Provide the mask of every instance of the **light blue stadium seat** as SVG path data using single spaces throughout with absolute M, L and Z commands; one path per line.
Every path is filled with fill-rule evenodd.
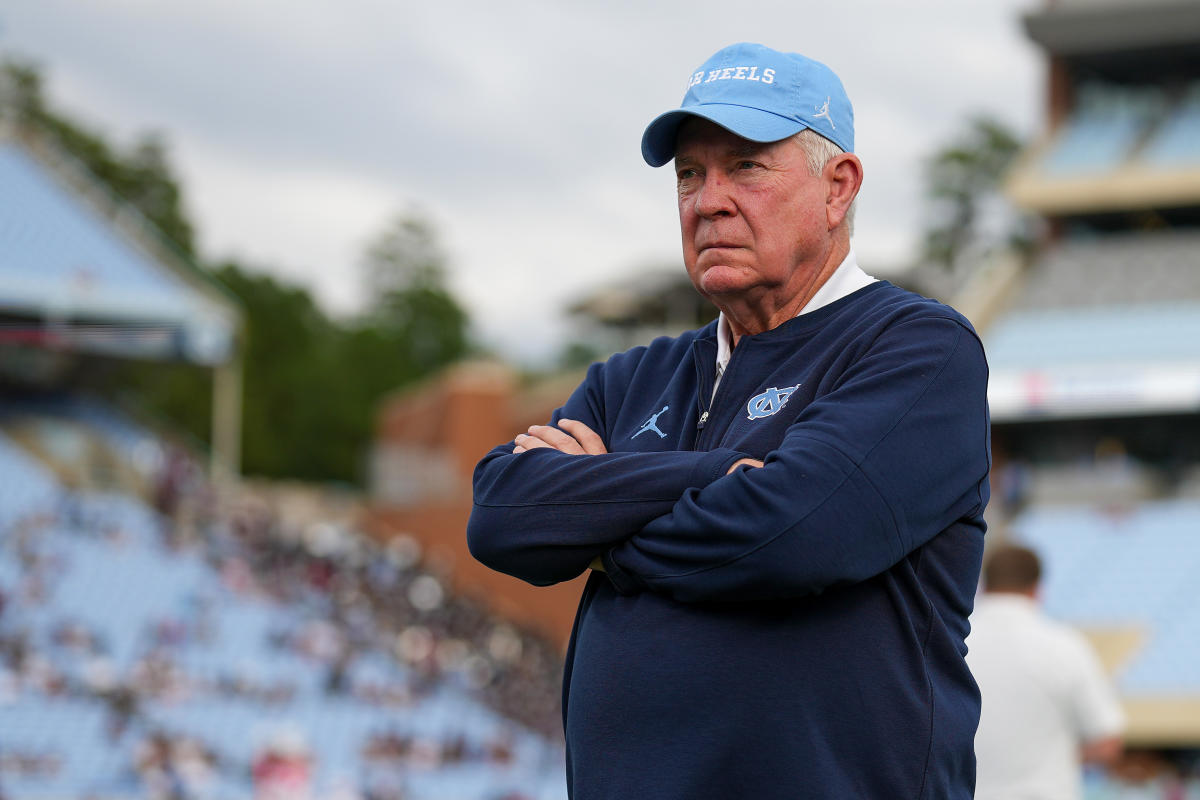
M 515 762 L 504 769 L 472 761 L 419 774 L 410 798 L 492 797 L 507 787 L 555 800 L 565 797 L 561 749 L 503 719 L 469 694 L 451 675 L 410 707 L 392 708 L 366 703 L 348 695 L 328 696 L 322 691 L 327 667 L 268 643 L 272 630 L 296 630 L 322 603 L 278 604 L 265 599 L 240 596 L 228 589 L 200 552 L 165 550 L 157 514 L 135 498 L 115 493 L 70 493 L 83 527 L 76 529 L 65 518 L 39 531 L 35 546 L 63 568 L 44 606 L 15 605 L 0 624 L 16 617 L 31 631 L 34 648 L 67 674 L 82 679 L 86 661 L 52 642 L 54 628 L 66 620 L 81 623 L 106 641 L 117 668 L 124 673 L 147 648 L 147 626 L 160 619 L 190 620 L 205 597 L 216 634 L 208 644 L 192 640 L 170 648 L 171 658 L 186 674 L 211 681 L 243 671 L 264 685 L 283 680 L 297 687 L 291 703 L 272 706 L 246 699 L 202 695 L 173 704 L 143 701 L 140 716 L 119 743 L 109 742 L 105 704 L 98 700 L 51 700 L 23 690 L 9 705 L 0 705 L 0 750 L 36 746 L 64 754 L 64 769 L 53 779 L 6 780 L 4 794 L 16 800 L 94 795 L 115 799 L 146 796 L 129 771 L 136 742 L 154 729 L 194 737 L 217 751 L 235 770 L 217 777 L 208 798 L 248 798 L 251 789 L 247 771 L 255 749 L 279 726 L 297 726 L 316 754 L 314 796 L 322 796 L 340 780 L 359 780 L 364 773 L 362 750 L 373 734 L 390 730 L 437 739 L 463 734 L 475 749 L 504 729 L 512 730 Z M 56 507 L 63 490 L 45 468 L 0 434 L 0 521 Z M 409 679 L 409 670 L 384 650 L 380 647 L 362 654 L 349 669 L 352 682 L 400 683 Z M 20 577 L 14 553 L 0 537 L 0 583 Z M 113 527 L 124 532 L 119 542 L 104 534 Z M 133 425 L 120 434 L 136 438 L 143 433 Z
M 1042 159 L 1042 167 L 1050 175 L 1096 174 L 1111 171 L 1129 159 L 1144 133 L 1157 121 L 1162 112 L 1164 101 L 1161 91 L 1154 87 L 1121 88 L 1103 85 L 1092 85 L 1081 88 L 1078 106 Z
M 1015 312 L 1007 315 L 985 333 L 985 342 L 990 366 L 994 369 L 1035 369 L 1058 365 L 1076 365 L 1150 363 L 1200 359 L 1200 304 L 1178 302 L 1141 306 L 1074 308 Z
M 49 469 L 0 431 L 0 537 L 4 536 L 9 526 L 25 517 L 55 510 L 62 489 L 61 484 Z
M 1200 83 L 1195 83 L 1189 89 L 1171 114 L 1147 144 L 1141 155 L 1142 160 L 1157 167 L 1200 166 Z
M 1200 615 L 1200 590 L 1196 578 L 1200 571 L 1200 502 L 1191 499 L 1147 503 L 1119 516 L 1086 507 L 1030 508 L 1011 523 L 1017 538 L 1037 551 L 1044 562 L 1043 597 L 1047 613 L 1074 625 L 1102 627 L 1136 626 L 1149 632 L 1146 643 L 1130 660 L 1118 677 L 1121 690 L 1128 693 L 1200 693 Z
M 161 312 L 185 307 L 189 296 L 182 282 L 161 269 L 150 265 L 139 251 L 115 234 L 110 222 L 80 203 L 76 197 L 56 182 L 12 141 L 0 141 L 0 185 L 6 187 L 0 198 L 0 281 L 12 295 L 10 302 L 21 299 L 23 287 L 44 284 L 55 286 L 66 301 L 71 291 L 89 291 L 92 299 L 108 301 L 124 296 L 127 307 L 156 316 Z M 37 270 L 28 267 L 36 262 Z

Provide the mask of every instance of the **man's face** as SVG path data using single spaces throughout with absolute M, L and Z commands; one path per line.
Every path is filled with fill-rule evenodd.
M 748 141 L 706 120 L 695 118 L 680 126 L 675 161 L 684 261 L 690 278 L 699 291 L 719 304 L 738 301 L 767 304 L 774 299 L 790 297 L 802 289 L 824 262 L 832 246 L 826 210 L 827 188 L 824 179 L 810 175 L 802 148 L 791 139 L 765 144 Z

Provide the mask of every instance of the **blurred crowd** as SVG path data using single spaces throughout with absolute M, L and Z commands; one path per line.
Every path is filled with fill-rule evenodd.
M 406 709 L 450 685 L 548 742 L 545 770 L 561 770 L 560 653 L 546 640 L 494 618 L 486 609 L 450 591 L 448 577 L 429 569 L 415 540 L 403 535 L 381 545 L 355 530 L 316 517 L 300 524 L 286 522 L 267 494 L 248 489 L 218 503 L 202 472 L 181 450 L 163 459 L 151 501 L 161 516 L 154 546 L 160 551 L 199 554 L 235 596 L 297 610 L 266 635 L 271 650 L 318 667 L 322 694 L 375 708 Z M 251 755 L 223 752 L 222 742 L 181 735 L 158 726 L 148 711 L 198 700 L 250 704 L 272 717 L 291 708 L 302 688 L 285 675 L 264 676 L 235 662 L 209 672 L 190 670 L 184 652 L 202 651 L 217 633 L 212 598 L 197 592 L 182 611 L 166 608 L 139 632 L 135 658 L 122 665 L 102 631 L 72 618 L 54 618 L 54 596 L 69 570 L 60 552 L 43 545 L 50 530 L 102 543 L 116 552 L 132 545 L 118 518 L 99 512 L 73 491 L 63 490 L 53 505 L 10 522 L 0 533 L 0 560 L 13 568 L 0 572 L 0 710 L 22 697 L 82 702 L 103 710 L 103 731 L 114 749 L 127 754 L 128 769 L 121 785 L 146 798 L 208 798 L 221 778 L 251 782 L 256 798 L 298 798 L 310 796 L 315 755 L 298 735 L 277 734 Z M 504 767 L 514 761 L 513 732 L 504 730 L 482 741 L 465 733 L 422 734 L 398 728 L 377 730 L 358 746 L 359 779 L 320 795 L 369 800 L 400 800 L 406 796 L 407 775 L 466 763 Z M 0 746 L 0 799 L 9 781 L 53 777 L 63 769 L 65 754 L 40 745 L 16 748 Z M 393 661 L 400 671 L 355 669 L 356 661 L 383 658 Z M 523 796 L 505 791 L 493 796 L 516 800 Z
M 562 738 L 559 705 L 561 655 L 547 640 L 499 621 L 480 605 L 450 591 L 447 577 L 428 572 L 416 540 L 402 535 L 381 546 L 359 534 L 335 533 L 332 526 L 316 522 L 307 531 L 289 529 L 260 497 L 243 497 L 226 524 L 211 526 L 209 558 L 229 585 L 246 594 L 264 595 L 279 603 L 321 610 L 293 629 L 275 631 L 271 638 L 277 646 L 325 665 L 327 692 L 347 693 L 373 703 L 403 706 L 451 675 L 459 676 L 487 705 L 549 738 Z M 355 659 L 382 646 L 412 668 L 417 678 L 408 685 L 347 681 L 347 675 Z
M 244 485 L 235 495 L 218 497 L 186 450 L 165 443 L 144 496 L 153 531 L 146 541 L 112 505 L 65 487 L 30 513 L 0 516 L 0 729 L 6 710 L 33 696 L 48 706 L 91 709 L 105 750 L 123 765 L 108 788 L 79 796 L 161 798 L 165 800 L 249 796 L 279 800 L 409 800 L 439 794 L 413 790 L 414 780 L 457 769 L 507 769 L 521 760 L 518 730 L 535 732 L 547 745 L 539 771 L 561 775 L 560 653 L 549 641 L 495 618 L 487 609 L 454 592 L 446 569 L 425 556 L 416 540 L 403 534 L 381 543 L 364 534 L 340 508 L 296 513 L 286 496 L 263 486 Z M 266 719 L 285 719 L 315 691 L 295 671 L 262 669 L 236 660 L 207 659 L 208 668 L 196 668 L 195 653 L 218 654 L 228 596 L 243 602 L 292 610 L 274 617 L 260 644 L 286 664 L 303 664 L 316 671 L 318 695 L 354 708 L 391 712 L 398 723 L 379 722 L 353 743 L 357 771 L 332 785 L 315 779 L 326 755 L 297 729 L 280 726 L 248 752 L 215 735 L 190 734 L 162 722 L 161 710 L 188 705 L 241 706 Z M 139 547 L 200 560 L 226 599 L 207 591 L 190 592 L 182 606 L 155 608 L 137 634 L 132 657 L 123 659 L 106 629 L 60 611 L 54 599 L 82 566 L 46 542 L 63 535 L 102 547 L 113 556 Z M 1200 800 L 1200 753 L 1192 751 L 1131 749 L 1110 771 L 1091 773 L 1085 783 L 1085 800 Z M 75 755 L 50 738 L 0 739 L 0 800 L 22 797 L 10 788 L 17 781 L 31 786 L 66 776 Z M 401 721 L 450 686 L 512 721 L 512 726 L 477 735 L 455 724 L 412 728 Z M 1066 495 L 1096 490 L 1094 475 L 1084 484 L 1063 468 L 1031 482 L 1029 464 L 1014 460 L 997 472 L 999 503 L 1016 513 L 1028 502 L 1031 484 Z M 539 800 L 545 792 L 509 788 L 511 781 L 481 796 L 482 800 Z M 1139 486 L 1129 460 L 1108 455 L 1104 461 L 1124 486 Z M 1104 486 L 1108 501 L 1116 495 L 1111 482 Z
M 1200 751 L 1144 748 L 1130 748 L 1113 764 L 1103 771 L 1097 768 L 1085 773 L 1084 800 L 1200 800 Z

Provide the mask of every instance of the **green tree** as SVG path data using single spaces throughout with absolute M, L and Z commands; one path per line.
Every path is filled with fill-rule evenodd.
M 1027 234 L 1022 221 L 1009 218 L 999 225 L 985 217 L 997 208 L 1001 181 L 1021 147 L 1021 140 L 1000 121 L 984 116 L 975 116 L 968 121 L 964 131 L 935 153 L 925 166 L 925 182 L 930 214 L 923 245 L 923 260 L 951 270 L 965 257 L 977 255 L 994 247 L 1024 246 L 1027 242 Z
M 411 272 L 413 280 L 406 284 L 396 278 L 362 315 L 341 322 L 327 317 L 307 290 L 229 260 L 213 268 L 212 275 L 238 298 L 244 310 L 242 468 L 249 475 L 362 484 L 379 402 L 392 391 L 427 377 L 468 352 L 467 315 L 442 283 L 442 262 Z M 109 388 L 136 386 L 140 403 L 202 441 L 208 438 L 211 384 L 207 370 L 188 365 L 129 362 L 113 366 Z M 391 264 L 408 264 L 413 257 L 389 231 L 379 241 L 389 240 Z M 381 263 L 370 267 L 382 272 Z
M 410 210 L 397 217 L 371 242 L 362 261 L 362 277 L 367 297 L 365 312 L 347 324 L 343 358 L 354 366 L 352 382 L 360 396 L 360 413 L 372 421 L 376 406 L 385 394 L 424 378 L 469 353 L 468 315 L 446 285 L 446 258 L 432 223 L 418 211 Z
M 367 249 L 362 275 L 371 299 L 363 313 L 344 322 L 328 319 L 307 292 L 262 274 L 251 274 L 235 264 L 224 264 L 214 275 L 238 296 L 246 310 L 247 327 L 244 360 L 244 469 L 248 474 L 361 483 L 379 402 L 391 391 L 428 377 L 468 352 L 467 315 L 445 286 L 445 259 L 432 226 L 422 217 L 406 214 L 394 221 Z
M 419 212 L 411 210 L 396 218 L 368 247 L 363 264 L 363 279 L 368 298 L 365 313 L 350 325 L 350 338 L 357 355 L 379 368 L 379 373 L 362 376 L 370 385 L 383 389 L 404 385 L 423 377 L 466 354 L 468 350 L 467 314 L 446 286 L 446 258 L 440 246 L 432 223 Z
M 589 341 L 572 340 L 563 346 L 557 357 L 557 368 L 564 370 L 573 370 L 585 368 L 594 362 L 605 358 L 608 354 L 605 350 Z
M 432 223 L 422 211 L 416 208 L 411 208 L 394 218 L 384 230 L 368 245 L 362 265 L 363 284 L 368 296 L 368 306 L 375 309 L 387 296 L 418 286 L 440 286 L 444 283 L 446 257 L 438 241 L 437 233 Z
M 247 474 L 319 480 L 351 480 L 357 477 L 353 451 L 348 450 L 329 414 L 343 399 L 339 394 L 337 368 L 338 327 L 320 310 L 307 290 L 279 280 L 261 271 L 251 271 L 234 262 L 225 262 L 214 269 L 214 276 L 237 296 L 244 307 L 243 384 L 243 469 Z

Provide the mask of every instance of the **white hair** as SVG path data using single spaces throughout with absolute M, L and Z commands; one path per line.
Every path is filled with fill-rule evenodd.
M 804 154 L 810 174 L 815 177 L 821 175 L 824 168 L 829 161 L 845 152 L 842 148 L 830 140 L 810 129 L 804 129 L 790 138 L 797 143 Z M 857 202 L 855 198 L 848 210 L 843 221 L 849 234 L 853 234 L 854 214 Z

